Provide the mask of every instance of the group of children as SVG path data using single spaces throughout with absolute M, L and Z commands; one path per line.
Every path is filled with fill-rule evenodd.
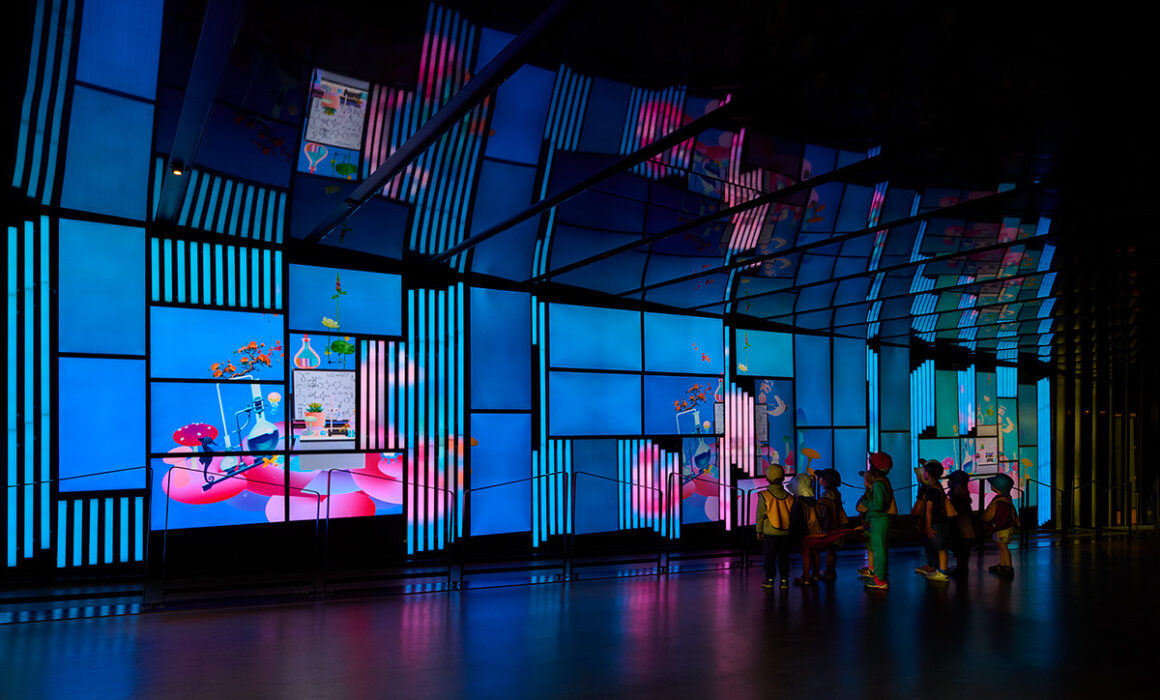
M 811 476 L 804 474 L 794 478 L 790 490 L 786 490 L 784 466 L 772 464 L 765 473 L 768 484 L 757 502 L 756 536 L 763 542 L 765 576 L 761 586 L 789 588 L 789 553 L 792 540 L 800 544 L 803 575 L 792 580 L 795 585 L 808 586 L 835 578 L 836 548 L 844 537 L 861 528 L 867 539 L 868 563 L 858 571 L 868 589 L 889 589 L 888 533 L 898 509 L 888 475 L 894 464 L 888 453 L 876 452 L 869 455 L 867 469 L 861 473 L 866 490 L 855 507 L 862 517 L 862 525 L 854 528 L 844 510 L 840 493 L 841 477 L 834 468 L 815 472 L 823 494 L 815 499 Z M 973 514 L 968 486 L 970 475 L 958 470 L 947 476 L 948 488 L 944 493 L 939 483 L 944 467 L 937 461 L 920 459 L 915 472 L 920 482 L 913 510 L 923 536 L 927 563 L 914 571 L 937 583 L 967 573 L 970 553 L 978 529 Z M 990 572 L 1009 577 L 1015 576 L 1008 545 L 1019 522 L 1010 494 L 1015 482 L 1006 474 L 997 474 L 987 480 L 996 494 L 981 516 L 981 522 L 999 546 L 1000 563 L 989 568 Z M 948 554 L 954 552 L 957 566 L 948 570 Z M 826 553 L 824 571 L 820 566 L 820 552 Z

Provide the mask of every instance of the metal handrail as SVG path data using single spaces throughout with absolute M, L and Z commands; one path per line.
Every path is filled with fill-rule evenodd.
M 666 516 L 670 518 L 665 536 L 665 557 L 663 571 L 667 574 L 671 567 L 672 545 L 673 540 L 678 538 L 674 535 L 682 515 L 679 511 L 674 518 L 670 511 L 675 510 L 684 510 L 675 507 L 678 503 L 683 504 L 683 499 L 669 503 L 668 499 L 675 498 L 676 489 L 673 488 L 672 481 L 675 477 L 681 477 L 680 472 L 672 472 L 666 476 L 665 485 L 665 492 L 666 500 L 664 508 Z M 704 481 L 722 486 L 737 493 L 740 501 L 740 494 L 744 492 L 738 487 L 701 475 L 692 476 L 691 481 Z M 748 568 L 748 548 L 742 544 L 741 551 L 743 568 Z
M 167 487 L 165 501 L 166 505 L 163 525 L 162 554 L 162 560 L 158 594 L 157 606 L 161 607 L 164 603 L 164 591 L 167 568 L 168 518 L 170 502 L 174 500 L 168 493 Z M 316 498 L 315 535 L 315 552 L 317 552 L 319 533 L 319 525 L 322 497 L 320 493 L 309 489 L 294 489 L 301 493 L 313 494 Z M 193 472 L 197 474 L 204 474 L 204 470 L 178 465 L 171 465 L 164 478 L 170 480 L 169 484 L 171 487 L 171 475 L 174 469 L 178 469 Z M 286 488 L 287 484 L 285 480 L 280 483 L 246 477 L 248 482 L 258 483 Z M 316 583 L 312 581 L 312 595 L 315 591 Z M 314 580 L 317 581 L 317 572 Z
M 330 518 L 330 502 L 333 472 L 340 472 L 354 474 L 351 468 L 338 468 L 336 469 L 327 469 L 326 507 L 325 532 L 323 539 L 323 562 L 320 581 L 323 596 L 327 591 L 326 582 L 329 570 Z M 443 536 L 445 543 L 449 544 L 455 540 L 455 532 L 458 521 L 458 502 L 452 489 L 428 484 L 409 484 L 413 486 L 441 491 L 446 495 L 448 516 L 445 520 Z M 449 590 L 453 587 L 453 571 L 451 557 L 447 556 L 447 586 Z M 398 482 L 400 480 L 381 475 L 366 473 L 362 473 L 358 475 L 386 481 Z M 402 488 L 406 489 L 408 485 L 404 483 Z
M 537 479 L 541 479 L 567 475 L 568 471 L 562 470 L 544 474 L 539 474 L 499 483 L 465 489 L 461 492 L 466 500 L 469 494 L 494 488 L 513 485 L 525 482 L 533 482 Z M 458 587 L 462 589 L 465 579 L 466 557 L 466 543 L 471 537 L 470 533 L 459 538 L 457 550 L 457 559 L 459 566 L 459 576 Z M 562 567 L 561 577 L 565 577 L 567 573 L 567 567 L 565 563 Z M 568 487 L 567 480 L 564 485 Z
M 575 545 L 576 487 L 579 476 L 587 476 L 598 479 L 624 484 L 651 491 L 655 491 L 659 494 L 662 506 L 665 502 L 665 491 L 659 488 L 584 471 L 574 470 L 571 474 L 569 495 L 569 522 L 573 525 L 567 533 L 567 541 L 564 580 L 571 580 L 574 575 Z M 661 551 L 658 547 L 657 558 L 659 572 L 661 565 Z

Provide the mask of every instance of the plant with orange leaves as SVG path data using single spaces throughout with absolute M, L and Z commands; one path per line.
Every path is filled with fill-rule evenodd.
M 267 348 L 266 344 L 255 341 L 250 342 L 236 349 L 234 353 L 240 355 L 236 365 L 233 360 L 228 360 L 211 364 L 209 369 L 214 378 L 232 379 L 241 376 L 258 372 L 263 366 L 272 367 L 273 359 L 279 359 L 284 355 L 280 341 L 276 342 L 273 347 Z

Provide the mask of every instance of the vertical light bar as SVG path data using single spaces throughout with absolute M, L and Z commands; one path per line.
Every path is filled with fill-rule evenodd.
M 120 497 L 120 533 L 119 562 L 124 563 L 129 562 L 129 529 L 130 525 L 129 512 L 129 505 L 130 497 Z
M 415 351 L 416 344 L 415 335 L 415 290 L 407 290 L 408 324 L 407 347 L 410 355 L 405 364 L 407 370 L 405 416 L 405 446 L 407 450 L 407 476 L 405 504 L 407 523 L 407 549 L 409 555 L 415 552 L 416 501 L 415 496 L 416 486 L 415 453 L 416 446 L 413 437 L 415 409 L 414 405 L 415 389 L 415 365 L 418 361 L 419 353 Z
M 1049 378 L 1042 378 L 1037 381 L 1036 387 L 1037 415 L 1037 456 L 1038 460 L 1037 469 L 1038 480 L 1042 482 L 1038 487 L 1038 502 L 1049 504 L 1047 509 L 1039 514 L 1039 525 L 1052 518 L 1052 493 L 1051 416 L 1051 383 Z
M 186 245 L 185 241 L 175 241 L 176 247 L 176 261 L 174 265 L 173 273 L 176 280 L 176 297 L 178 302 L 184 303 L 186 299 L 185 269 L 186 265 L 185 254 Z
M 285 209 L 287 196 L 285 192 L 280 192 L 278 195 L 277 209 L 278 208 L 276 221 L 275 236 L 275 242 L 281 244 L 283 240 L 284 230 Z
M 540 515 L 540 509 L 538 505 L 539 457 L 539 452 L 533 448 L 532 453 L 532 476 L 531 501 L 531 525 L 532 547 L 538 546 L 541 540 L 539 519 Z
M 262 297 L 263 308 L 272 308 L 272 290 L 273 284 L 272 261 L 272 256 L 271 251 L 267 249 L 262 251 L 263 274 Z
M 238 304 L 242 307 L 246 307 L 251 306 L 258 307 L 259 303 L 256 296 L 251 299 L 249 292 L 249 279 L 248 270 L 250 257 L 256 257 L 259 251 L 249 249 L 243 246 L 238 247 L 239 260 L 237 265 L 238 271 L 237 283 L 238 289 Z M 233 273 L 231 269 L 231 283 L 232 285 Z M 231 267 L 233 262 L 231 255 Z
M 187 226 L 189 222 L 189 217 L 192 203 L 195 198 L 196 188 L 199 176 L 199 171 L 195 169 L 190 169 L 189 174 L 190 182 L 184 195 L 182 207 L 178 220 L 178 224 L 182 226 Z
M 548 372 L 546 348 L 548 333 L 546 323 L 546 304 L 541 301 L 538 306 L 538 314 L 539 340 L 538 344 L 539 360 L 540 435 L 541 475 L 546 473 L 548 435 L 550 423 L 547 407 L 547 396 Z M 545 494 L 548 485 L 543 477 L 536 481 L 542 482 L 539 486 L 537 497 L 540 501 L 541 508 L 546 507 Z M 544 523 L 548 522 L 544 516 Z
M 197 223 L 197 227 L 206 230 L 212 230 L 215 212 L 217 211 L 219 198 L 222 189 L 223 177 L 214 175 L 213 182 L 208 203 L 205 212 L 204 223 L 202 220 L 199 201 L 199 211 L 196 219 Z
M 240 226 L 240 233 L 242 237 L 249 237 L 252 230 L 252 212 L 254 203 L 255 189 L 254 185 L 247 185 L 246 190 L 243 214 L 240 222 L 235 221 L 235 230 Z
M 59 0 L 54 0 L 50 16 L 48 31 L 46 35 L 48 40 L 46 48 L 45 67 L 42 75 L 41 98 L 38 109 L 32 159 L 33 166 L 30 173 L 30 180 L 27 192 L 30 197 L 34 197 L 39 185 L 40 171 L 42 167 L 42 144 L 49 100 L 48 95 L 55 72 L 56 49 L 58 37 L 65 38 L 58 30 L 58 22 L 60 13 Z M 68 37 L 66 41 L 72 38 Z
M 22 107 L 17 152 L 12 183 L 13 188 L 20 188 L 23 183 L 23 173 L 25 162 L 29 128 L 32 123 L 31 112 L 38 66 L 40 61 L 40 48 L 43 26 L 44 0 L 38 0 L 34 16 L 34 23 L 31 44 L 31 53 Z
M 159 240 L 154 238 L 150 240 L 151 259 L 153 271 L 153 301 L 157 302 L 161 301 L 161 245 Z M 11 278 L 15 280 L 16 276 Z
M 652 444 L 651 456 L 648 472 L 649 484 L 652 488 L 649 492 L 649 507 L 648 511 L 649 515 L 650 525 L 655 531 L 659 525 L 659 514 L 660 502 L 657 496 L 658 491 L 652 489 L 658 489 L 659 485 L 660 476 L 658 472 L 661 464 L 661 455 L 659 445 Z
M 373 342 L 364 339 L 360 341 L 361 351 L 359 359 L 359 366 L 360 370 L 358 381 L 360 400 L 358 408 L 358 416 L 357 421 L 359 437 L 358 443 L 361 449 L 369 449 L 373 447 L 368 429 L 369 414 L 373 411 L 370 406 L 371 401 L 368 392 L 368 374 L 373 363 L 373 350 L 371 346 Z
M 190 302 L 199 304 L 201 300 L 199 290 L 200 275 L 199 264 L 198 245 L 195 241 L 189 244 L 190 283 Z
M 165 164 L 163 158 L 157 157 L 155 161 L 153 188 L 153 200 L 152 214 L 155 218 L 159 205 L 159 200 L 162 183 Z M 16 168 L 20 168 L 19 160 Z
M 618 515 L 618 528 L 623 530 L 625 526 L 624 517 L 624 499 L 623 484 L 621 483 L 624 479 L 624 440 L 617 440 L 617 474 L 618 482 L 616 486 L 618 495 L 617 501 Z
M 456 331 L 455 337 L 457 370 L 456 379 L 456 404 L 458 436 L 457 451 L 457 479 L 456 483 L 458 510 L 457 515 L 457 534 L 462 536 L 464 517 L 463 485 L 466 465 L 464 460 L 466 447 L 470 442 L 468 438 L 465 417 L 464 365 L 465 359 L 464 307 L 466 302 L 466 293 L 464 284 L 460 281 L 457 285 Z
M 142 561 L 144 558 L 145 537 L 144 518 L 144 498 L 138 495 L 135 499 L 134 538 L 134 561 Z
M 222 244 L 214 244 L 214 251 L 215 292 L 215 303 L 219 305 L 224 304 L 225 295 L 224 292 L 224 271 L 223 248 Z
M 100 539 L 99 538 L 99 509 L 100 499 L 88 499 L 89 520 L 88 541 L 89 548 L 88 559 L 88 565 L 96 565 L 98 562 Z
M 258 251 L 255 249 L 250 257 L 250 274 L 249 278 L 250 284 L 250 298 L 252 299 L 254 307 L 260 307 L 261 287 L 262 282 L 260 273 L 261 261 Z
M 275 250 L 273 253 L 274 258 L 273 269 L 274 308 L 283 309 L 283 285 L 282 250 Z
M 222 195 L 221 205 L 218 211 L 216 226 L 211 229 L 220 234 L 225 233 L 225 229 L 231 206 L 231 195 L 233 195 L 234 184 L 233 180 L 225 179 L 224 189 Z M 210 230 L 210 222 L 207 221 L 206 229 Z
M 435 483 L 450 490 L 451 486 L 447 455 L 446 412 L 450 408 L 447 382 L 448 350 L 446 313 L 449 291 L 439 291 L 436 296 L 436 323 L 438 343 L 433 347 L 438 357 L 436 366 L 435 396 L 434 407 L 436 412 L 435 439 L 436 472 L 439 476 Z M 437 540 L 442 548 L 446 524 L 447 494 L 442 491 L 432 493 L 435 497 L 437 518 L 436 527 Z
M 57 555 L 56 559 L 58 568 L 63 568 L 67 566 L 67 525 L 68 501 L 60 501 L 58 505 L 57 544 Z
M 24 351 L 22 356 L 24 368 L 23 420 L 24 434 L 24 537 L 23 558 L 30 558 L 34 555 L 33 547 L 35 502 L 34 498 L 35 466 L 35 409 L 34 405 L 35 387 L 34 375 L 35 367 L 35 342 L 34 283 L 35 278 L 34 255 L 36 248 L 34 222 L 26 221 L 23 253 L 24 271 L 22 294 L 24 317 Z
M 572 467 L 572 452 L 573 440 L 567 440 L 565 447 L 565 488 L 571 481 Z M 569 533 L 573 532 L 574 524 L 572 518 L 572 509 L 569 504 L 571 500 L 575 500 L 576 493 L 566 494 L 570 495 L 572 499 L 565 499 L 566 526 L 565 531 Z
M 428 547 L 433 547 L 435 540 L 435 529 L 437 517 L 437 491 L 430 487 L 439 485 L 437 466 L 437 460 L 435 440 L 436 423 L 435 418 L 437 395 L 437 379 L 438 365 L 436 348 L 438 340 L 435 336 L 436 304 L 437 293 L 433 290 L 424 290 L 426 301 L 425 325 L 426 357 L 427 361 L 424 381 L 426 408 L 426 421 L 424 427 L 424 443 L 426 451 L 427 481 L 428 486 L 426 490 L 427 504 L 427 518 L 426 522 Z
M 393 340 L 380 345 L 379 370 L 380 382 L 376 388 L 378 396 L 379 412 L 377 428 L 377 441 L 379 445 L 384 445 L 389 449 L 394 449 L 396 445 L 395 416 L 395 400 L 396 344 Z
M 201 228 L 201 224 L 207 195 L 212 176 L 207 173 L 202 173 L 201 178 L 200 190 L 197 195 L 192 218 L 188 225 L 194 228 Z M 192 185 L 190 191 L 193 191 Z
M 114 522 L 115 518 L 115 512 L 113 506 L 113 498 L 105 498 L 104 507 L 104 551 L 103 562 L 108 564 L 113 562 Z
M 226 276 L 227 304 L 232 307 L 237 305 L 237 292 L 236 251 L 235 246 L 231 245 L 225 247 L 226 267 L 227 272 Z
M 228 235 L 233 236 L 237 236 L 239 223 L 241 219 L 241 212 L 243 200 L 246 196 L 246 186 L 239 182 L 235 191 L 233 201 L 228 220 L 229 227 L 228 230 Z
M 54 346 L 50 314 L 51 304 L 51 277 L 50 273 L 51 251 L 51 236 L 48 216 L 40 216 L 40 242 L 39 314 L 40 333 L 39 344 L 41 375 L 40 392 L 40 475 L 39 479 L 41 536 L 39 548 L 48 550 L 51 546 L 50 467 L 52 458 L 51 421 L 53 406 L 51 388 L 52 370 L 51 351 Z
M 84 518 L 84 509 L 85 501 L 81 500 L 73 501 L 73 553 L 72 562 L 73 566 L 81 566 L 83 562 L 84 536 L 83 538 Z
M 166 239 L 163 246 L 162 266 L 164 278 L 163 295 L 163 300 L 170 303 L 173 299 L 173 271 L 172 273 L 173 261 L 172 240 Z

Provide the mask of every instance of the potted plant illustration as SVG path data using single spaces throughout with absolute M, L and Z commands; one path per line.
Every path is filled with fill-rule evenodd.
M 305 420 L 305 424 L 308 429 L 307 435 L 312 428 L 320 437 L 322 435 L 326 425 L 326 415 L 321 403 L 313 402 L 308 404 L 307 408 L 304 415 Z

